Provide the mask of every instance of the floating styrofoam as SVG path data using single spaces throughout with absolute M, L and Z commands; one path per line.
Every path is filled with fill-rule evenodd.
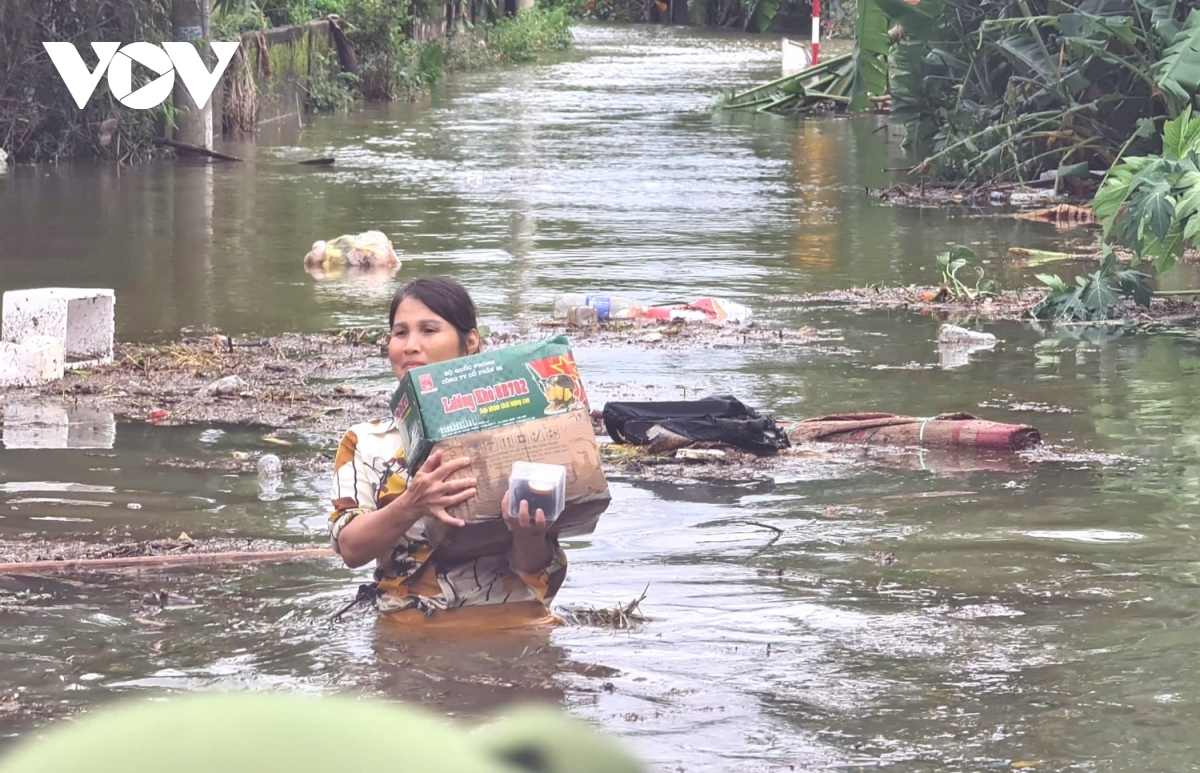
M 61 339 L 64 344 L 64 362 L 67 367 L 76 368 L 111 362 L 113 357 L 115 292 L 110 289 L 82 288 L 39 288 L 6 292 L 3 297 L 2 341 L 18 345 L 35 336 L 49 336 Z M 4 368 L 0 367 L 0 378 L 4 378 Z
M 49 336 L 30 336 L 20 343 L 0 342 L 0 386 L 34 386 L 63 378 L 64 373 L 64 341 L 60 338 Z

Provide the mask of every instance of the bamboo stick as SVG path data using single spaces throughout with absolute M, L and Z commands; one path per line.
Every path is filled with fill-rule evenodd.
M 279 551 L 242 551 L 106 558 L 55 560 L 0 564 L 0 575 L 15 574 L 34 574 L 50 572 L 99 571 L 114 569 L 143 568 L 230 563 L 271 562 L 286 562 L 336 556 L 333 550 L 326 548 Z

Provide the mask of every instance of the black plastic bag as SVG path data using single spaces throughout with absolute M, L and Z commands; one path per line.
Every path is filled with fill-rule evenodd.
M 715 396 L 693 401 L 635 402 L 608 402 L 603 411 L 603 419 L 607 433 L 615 442 L 634 445 L 650 445 L 648 434 L 652 427 L 657 426 L 695 442 L 707 442 L 727 444 L 760 455 L 772 454 L 791 445 L 785 432 L 780 429 L 771 415 L 758 413 L 732 396 Z

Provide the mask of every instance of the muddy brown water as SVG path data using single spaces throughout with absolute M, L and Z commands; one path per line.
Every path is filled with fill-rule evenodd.
M 750 304 L 769 325 L 818 327 L 829 341 L 813 350 L 731 346 L 687 353 L 589 346 L 577 352 L 597 403 L 622 396 L 622 383 L 663 398 L 727 391 L 782 417 L 874 409 L 923 415 L 952 410 L 1039 426 L 1051 452 L 1013 460 L 838 454 L 797 456 L 773 467 L 767 480 L 648 482 L 634 475 L 613 476 L 614 503 L 593 536 L 569 543 L 570 573 L 559 604 L 611 606 L 646 593 L 647 624 L 628 632 L 573 626 L 539 637 L 436 643 L 388 630 L 362 614 L 328 622 L 368 573 L 325 563 L 0 580 L 0 743 L 7 745 L 48 721 L 125 696 L 191 690 L 353 691 L 420 703 L 471 720 L 518 699 L 547 699 L 623 738 L 657 770 L 1000 769 L 1031 762 L 1040 770 L 1192 770 L 1200 689 L 1190 661 L 1200 622 L 1195 518 L 1200 502 L 1200 421 L 1192 404 L 1200 347 L 1192 328 L 1151 336 L 986 323 L 1001 343 L 950 369 L 939 366 L 936 320 L 921 314 L 796 305 L 787 296 L 883 281 L 932 282 L 932 256 L 951 242 L 970 244 L 1004 282 L 1029 278 L 1003 254 L 1010 244 L 1053 249 L 1092 235 L 944 210 L 883 207 L 862 194 L 907 160 L 879 118 L 804 120 L 705 112 L 712 91 L 770 79 L 778 70 L 777 41 L 672 29 L 583 26 L 576 51 L 538 66 L 460 76 L 426 101 L 264 128 L 258 143 L 224 143 L 247 162 L 207 166 L 187 160 L 122 171 L 85 166 L 16 168 L 0 181 L 0 289 L 62 284 L 116 288 L 118 335 L 125 340 L 173 335 L 182 326 L 212 325 L 245 336 L 379 323 L 394 284 L 358 277 L 312 278 L 300 264 L 312 240 L 374 227 L 389 233 L 406 261 L 394 280 L 446 273 L 468 284 L 489 325 L 520 327 L 547 310 L 555 291 L 608 290 L 656 302 L 714 293 Z M 253 476 L 161 465 L 168 458 L 224 460 L 239 452 L 304 456 L 332 450 L 331 438 L 259 431 L 233 427 L 157 427 L 68 412 L 6 423 L 0 453 L 0 534 L 121 539 L 178 535 L 273 538 L 305 543 L 321 538 L 328 487 L 324 474 L 288 473 L 278 491 L 265 493 Z M 185 598 L 156 613 L 142 598 L 164 589 Z M 299 158 L 336 155 L 330 168 L 297 167 Z M 387 389 L 384 370 L 360 386 Z

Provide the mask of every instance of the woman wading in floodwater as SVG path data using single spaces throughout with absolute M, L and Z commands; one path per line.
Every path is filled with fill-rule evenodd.
M 376 560 L 375 576 L 380 609 L 389 620 L 428 626 L 467 624 L 507 628 L 560 622 L 549 611 L 549 605 L 565 579 L 567 560 L 555 537 L 547 537 L 544 515 L 539 509 L 532 517 L 523 501 L 518 519 L 509 517 L 507 493 L 502 507 L 505 522 L 514 539 L 506 554 L 448 562 L 429 546 L 424 525 L 432 518 L 459 528 L 465 523 L 447 514 L 447 508 L 476 496 L 474 477 L 450 481 L 445 478 L 470 464 L 469 457 L 443 462 L 440 451 L 433 454 L 411 479 L 405 468 L 401 436 L 393 418 L 355 424 L 345 434 L 336 454 L 330 526 L 333 548 L 352 569 Z M 388 356 L 398 380 L 410 369 L 480 352 L 481 345 L 476 323 L 476 306 L 460 284 L 444 278 L 421 278 L 398 290 L 390 307 Z

